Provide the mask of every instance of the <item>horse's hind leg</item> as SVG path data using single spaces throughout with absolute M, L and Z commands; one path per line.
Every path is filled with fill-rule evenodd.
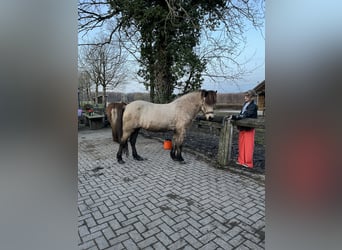
M 138 129 L 135 129 L 133 133 L 131 134 L 130 138 L 130 142 L 132 149 L 132 155 L 134 159 L 140 161 L 145 160 L 140 156 L 138 155 L 135 144 L 136 144 L 137 137 L 139 132 L 140 128 L 136 128 Z

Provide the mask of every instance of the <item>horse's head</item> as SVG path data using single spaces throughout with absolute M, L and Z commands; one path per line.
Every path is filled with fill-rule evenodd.
M 216 104 L 217 98 L 217 91 L 211 91 L 213 90 L 206 91 L 208 90 L 203 90 L 201 91 L 201 95 L 202 101 L 201 110 L 205 116 L 207 120 L 212 120 L 214 116 L 214 105 Z

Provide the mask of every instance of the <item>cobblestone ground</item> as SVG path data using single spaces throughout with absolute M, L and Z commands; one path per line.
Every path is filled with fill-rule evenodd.
M 185 152 L 183 156 L 187 164 L 174 163 L 170 158 L 169 151 L 163 150 L 161 141 L 138 136 L 137 147 L 139 154 L 147 159 L 141 162 L 134 161 L 131 156 L 123 158 L 126 162 L 123 166 L 116 163 L 115 155 L 118 148 L 117 144 L 112 142 L 110 128 L 98 130 L 79 130 L 78 167 L 78 207 L 79 249 L 86 249 L 264 249 L 265 243 L 265 189 L 263 183 L 242 175 L 232 173 L 227 170 L 217 169 L 198 159 L 195 155 Z

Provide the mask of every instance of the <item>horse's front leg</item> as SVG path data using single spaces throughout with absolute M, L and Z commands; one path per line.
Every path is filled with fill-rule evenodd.
M 126 152 L 126 155 L 128 151 L 128 147 L 127 140 L 125 142 L 121 142 L 119 148 L 118 152 L 117 153 L 117 160 L 119 164 L 123 164 L 125 163 L 122 158 L 122 155 L 123 151 Z
M 132 149 L 132 155 L 134 159 L 140 161 L 144 160 L 145 159 L 138 155 L 138 154 L 135 146 L 137 137 L 139 132 L 140 128 L 136 128 L 138 129 L 135 129 L 133 133 L 131 134 L 130 138 L 130 142 Z
M 184 160 L 182 156 L 182 146 L 183 148 L 182 144 L 181 144 L 177 146 L 176 153 L 176 159 L 182 163 L 184 163 Z
M 185 134 L 185 130 L 181 130 L 179 131 L 175 131 L 173 138 L 174 143 L 172 149 L 170 153 L 171 158 L 176 161 L 178 161 L 184 163 L 184 160 L 182 156 L 182 146 Z

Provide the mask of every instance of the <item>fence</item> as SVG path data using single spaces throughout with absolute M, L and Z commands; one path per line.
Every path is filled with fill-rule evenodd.
M 263 117 L 256 119 L 248 118 L 234 121 L 229 119 L 226 117 L 221 117 L 215 116 L 215 119 L 212 121 L 207 121 L 197 118 L 195 122 L 198 128 L 204 128 L 209 129 L 210 132 L 219 135 L 219 144 L 217 158 L 217 163 L 222 166 L 226 166 L 231 159 L 232 149 L 233 127 L 236 126 L 241 126 L 257 128 L 265 128 L 265 118 Z

